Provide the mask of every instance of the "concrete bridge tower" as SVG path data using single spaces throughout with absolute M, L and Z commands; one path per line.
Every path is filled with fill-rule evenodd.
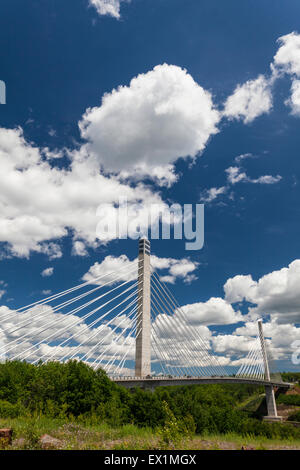
M 266 399 L 267 409 L 268 414 L 265 418 L 266 420 L 275 421 L 281 421 L 282 418 L 278 416 L 274 390 L 274 386 L 270 384 L 265 386 Z M 270 373 L 267 353 L 265 341 L 264 336 L 262 320 L 259 320 L 258 323 L 259 335 L 261 346 L 264 365 L 265 373 L 265 380 L 270 382 L 271 378 L 270 377 Z
M 147 375 L 151 375 L 151 297 L 151 289 L 150 254 L 150 243 L 147 239 L 143 238 L 139 240 L 138 269 L 138 306 L 136 338 L 135 372 L 135 377 L 146 377 Z

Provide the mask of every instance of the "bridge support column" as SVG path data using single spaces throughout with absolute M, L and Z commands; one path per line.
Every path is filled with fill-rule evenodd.
M 277 411 L 277 407 L 275 397 L 274 388 L 271 384 L 265 386 L 266 399 L 267 411 L 268 415 L 264 417 L 264 420 L 269 421 L 281 421 L 282 417 L 278 416 Z M 270 382 L 270 373 L 267 353 L 264 335 L 263 329 L 262 320 L 258 321 L 259 336 L 260 340 L 265 372 L 265 380 Z
M 146 377 L 147 375 L 151 375 L 151 315 L 150 310 L 151 288 L 150 277 L 151 279 L 150 266 L 150 242 L 146 239 L 139 239 L 139 253 L 138 258 L 139 262 L 138 271 L 138 306 L 136 338 L 135 372 L 135 377 Z
M 265 386 L 266 397 L 266 401 L 267 407 L 268 417 L 278 419 L 276 403 L 275 397 L 274 388 L 271 384 L 270 386 Z

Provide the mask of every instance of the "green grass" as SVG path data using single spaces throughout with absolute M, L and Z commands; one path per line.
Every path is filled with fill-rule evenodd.
M 117 427 L 112 427 L 105 423 L 96 423 L 91 419 L 69 420 L 48 418 L 44 416 L 37 416 L 35 417 L 24 417 L 0 419 L 0 428 L 13 428 L 13 440 L 25 439 L 27 448 L 34 448 L 39 447 L 32 444 L 33 436 L 35 440 L 45 434 L 47 434 L 62 441 L 64 449 L 76 449 L 80 448 L 87 449 L 100 449 L 110 448 L 112 443 L 113 448 L 117 448 L 124 443 L 130 448 L 148 448 L 155 437 L 153 430 L 146 428 L 142 428 L 129 424 Z
M 236 444 L 240 448 L 243 446 L 252 446 L 256 449 L 259 449 L 273 447 L 298 447 L 300 450 L 300 440 L 290 439 L 269 439 L 266 437 L 261 436 L 259 437 L 248 435 L 250 436 L 243 436 L 233 433 L 225 433 L 227 434 L 219 435 L 203 434 L 200 439 L 209 440 L 214 442 L 218 442 L 220 441 L 229 443 L 230 442 Z
M 64 419 L 53 419 L 42 416 L 37 416 L 33 418 L 28 417 L 0 419 L 0 428 L 11 427 L 14 432 L 14 440 L 22 438 L 26 442 L 19 445 L 15 444 L 14 449 L 22 448 L 31 449 L 40 447 L 38 439 L 44 434 L 48 434 L 62 442 L 62 448 L 66 450 L 75 449 L 111 449 L 120 450 L 125 449 L 132 450 L 147 449 L 152 450 L 160 448 L 160 440 L 157 432 L 148 428 L 141 428 L 130 424 L 113 428 L 105 423 L 96 423 L 93 419 L 68 421 Z M 232 433 L 221 435 L 207 433 L 184 439 L 177 444 L 176 448 L 185 450 L 204 449 L 210 450 L 217 449 L 240 449 L 244 447 L 256 449 L 300 449 L 300 440 L 290 439 L 281 440 L 250 436 L 242 436 Z
M 65 420 L 59 419 L 48 418 L 44 416 L 39 417 L 30 417 L 8 418 L 0 419 L 0 428 L 13 428 L 13 438 L 20 438 L 25 436 L 27 431 L 30 426 L 34 425 L 37 433 L 41 435 L 46 434 L 50 434 L 52 433 L 65 423 Z

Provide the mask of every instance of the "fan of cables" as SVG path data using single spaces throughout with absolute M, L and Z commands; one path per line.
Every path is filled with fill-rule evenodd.
M 265 379 L 265 372 L 264 361 L 261 348 L 261 341 L 258 335 L 254 341 L 252 347 L 244 361 L 244 363 L 239 369 L 235 377 L 243 377 L 248 378 L 261 379 L 261 380 Z
M 137 326 L 137 292 L 138 288 L 137 273 L 139 260 L 124 268 L 114 272 L 100 276 L 89 281 L 16 310 L 7 311 L 3 308 L 0 312 L 0 336 L 2 340 L 0 348 L 0 360 L 25 360 L 34 364 L 56 360 L 63 362 L 74 359 L 83 361 L 95 368 L 101 367 L 110 374 L 122 375 L 126 363 L 134 360 L 135 348 L 135 335 Z
M 152 269 L 151 284 L 151 305 L 152 327 L 152 337 L 153 363 L 156 361 L 160 366 L 163 375 L 182 376 L 224 376 L 228 375 L 220 363 L 217 357 L 210 353 L 210 348 L 209 341 L 201 336 L 201 329 L 192 325 L 188 319 L 185 312 L 181 307 L 167 286 Z

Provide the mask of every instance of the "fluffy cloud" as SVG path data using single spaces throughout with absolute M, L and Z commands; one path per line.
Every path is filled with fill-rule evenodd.
M 258 184 L 274 184 L 279 182 L 282 178 L 280 175 L 274 176 L 268 175 L 264 175 L 259 177 L 255 179 L 248 177 L 246 173 L 242 171 L 240 167 L 229 167 L 229 168 L 225 170 L 227 174 L 227 178 L 229 183 L 231 184 L 235 184 L 240 182 Z
M 126 255 L 122 255 L 118 257 L 116 257 L 109 255 L 100 263 L 97 262 L 92 265 L 87 273 L 85 273 L 82 279 L 85 281 L 93 282 L 96 284 L 102 285 L 108 282 L 117 283 L 115 282 L 127 281 L 136 279 L 137 275 L 137 260 L 130 261 Z M 102 280 L 97 278 L 103 277 L 101 276 L 105 276 Z
M 300 80 L 294 80 L 291 87 L 291 95 L 289 99 L 285 102 L 291 109 L 291 113 L 296 116 L 300 116 Z
M 295 32 L 291 33 L 283 36 L 278 39 L 280 46 L 273 60 L 272 69 L 275 70 L 275 73 L 282 72 L 290 74 L 295 76 L 300 77 L 300 35 Z
M 300 35 L 294 32 L 283 36 L 278 39 L 280 46 L 274 58 L 273 64 L 271 66 L 274 76 L 277 77 L 284 73 L 291 75 L 292 79 L 291 94 L 290 98 L 285 102 L 291 109 L 291 113 L 296 116 L 300 116 L 300 81 L 296 79 L 300 77 Z
M 5 295 L 7 291 L 6 290 L 7 285 L 5 281 L 0 280 L 0 299 Z
M 120 194 L 127 198 L 129 205 L 139 203 L 136 220 L 143 220 L 147 227 L 148 219 L 148 207 L 159 207 L 163 205 L 160 196 L 141 184 L 135 186 L 123 183 L 113 177 L 105 176 L 99 172 L 99 169 L 82 149 L 77 153 L 72 154 L 72 159 L 68 168 L 64 169 L 51 165 L 50 161 L 44 158 L 43 150 L 36 147 L 25 140 L 21 129 L 0 129 L 0 243 L 3 242 L 2 249 L 2 256 L 5 252 L 22 257 L 28 257 L 31 251 L 44 253 L 51 258 L 56 258 L 62 255 L 60 247 L 56 241 L 72 232 L 74 240 L 78 240 L 87 245 L 94 247 L 100 242 L 97 237 L 96 228 L 101 217 L 103 222 L 111 220 L 117 210 L 114 205 L 118 203 Z M 111 205 L 105 216 L 97 216 L 98 206 Z M 82 253 L 83 246 L 77 243 L 76 249 L 80 248 Z
M 248 292 L 252 292 L 252 289 L 256 287 L 256 282 L 253 280 L 251 275 L 238 275 L 233 278 L 228 279 L 225 284 L 224 287 L 225 294 L 225 298 L 228 302 L 233 303 L 240 302 L 247 298 L 247 299 L 251 297 Z
M 226 298 L 228 301 L 233 302 L 245 300 L 257 305 L 249 310 L 254 319 L 261 315 L 271 315 L 271 318 L 279 323 L 300 323 L 300 260 L 295 260 L 286 267 L 268 274 L 260 278 L 256 283 L 250 275 L 244 276 L 236 276 L 228 280 L 224 287 Z
M 263 324 L 265 338 L 267 338 L 267 345 L 272 357 L 277 360 L 287 359 L 290 358 L 291 352 L 291 346 L 294 341 L 300 340 L 300 328 L 292 324 L 287 323 L 283 324 L 277 323 L 276 319 L 273 319 L 269 322 Z M 233 334 L 239 336 L 244 339 L 248 337 L 257 335 L 257 324 L 253 322 L 246 322 L 245 325 L 236 329 Z
M 49 268 L 44 269 L 41 274 L 42 277 L 49 277 L 53 275 L 54 269 L 53 267 L 49 267 Z
M 214 349 L 217 353 L 224 353 L 229 356 L 238 356 L 238 357 L 242 356 L 245 358 L 248 352 L 254 347 L 256 342 L 256 338 L 246 336 L 224 335 L 221 334 L 216 336 L 212 337 L 212 341 Z M 255 335 L 257 335 L 257 330 Z
M 231 184 L 235 184 L 242 181 L 247 181 L 247 177 L 246 173 L 241 171 L 240 167 L 230 167 L 224 171 L 227 173 L 227 178 L 229 183 Z
M 194 272 L 198 268 L 199 263 L 191 261 L 190 259 L 183 258 L 179 259 L 169 258 L 160 258 L 152 254 L 151 259 L 151 264 L 154 270 L 166 270 L 169 272 L 165 275 L 161 274 L 160 277 L 161 281 L 170 283 L 174 284 L 177 279 L 183 279 L 184 283 L 189 283 L 197 278 Z
M 196 157 L 205 147 L 210 136 L 216 133 L 219 120 L 219 114 L 213 104 L 211 94 L 196 83 L 186 71 L 177 66 L 164 64 L 156 66 L 153 70 L 132 79 L 129 86 L 122 86 L 103 96 L 101 106 L 88 109 L 80 122 L 81 136 L 88 141 L 88 152 L 108 171 L 119 173 L 121 171 L 125 178 L 128 174 L 145 175 L 174 183 L 174 175 L 172 171 L 172 163 L 180 157 Z
M 259 184 L 270 185 L 278 183 L 282 178 L 280 175 L 273 176 L 271 175 L 263 175 L 257 178 L 251 178 L 238 166 L 231 166 L 224 171 L 227 175 L 227 185 L 219 187 L 214 187 L 207 189 L 202 192 L 200 196 L 200 200 L 208 204 L 214 201 L 221 196 L 227 194 L 229 198 L 233 198 L 233 192 L 229 192 L 230 188 L 230 185 L 234 185 L 238 183 L 246 183 Z M 250 158 L 247 153 L 247 156 L 241 155 L 241 159 L 236 161 L 240 161 L 244 158 Z
M 243 120 L 244 123 L 249 123 L 259 116 L 265 113 L 269 113 L 272 107 L 272 99 L 271 82 L 267 78 L 261 75 L 256 79 L 247 81 L 246 83 L 237 86 L 232 95 L 226 100 L 223 114 L 230 119 L 234 119 Z
M 120 18 L 120 4 L 125 1 L 130 2 L 130 0 L 89 0 L 91 5 L 95 7 L 99 15 L 108 15 L 118 19 Z
M 201 196 L 201 200 L 202 202 L 209 203 L 213 201 L 221 195 L 225 193 L 226 193 L 228 188 L 225 186 L 224 186 L 217 188 L 218 187 L 213 187 L 204 191 Z
M 42 289 L 42 294 L 46 296 L 48 296 L 53 292 L 51 290 L 47 289 L 43 290 Z
M 107 282 L 119 282 L 137 279 L 137 258 L 131 261 L 125 254 L 118 257 L 110 256 L 106 256 L 104 260 L 100 263 L 96 262 L 83 277 L 83 281 L 91 281 L 100 285 Z M 166 258 L 160 258 L 152 254 L 151 259 L 152 268 L 156 271 L 167 271 L 167 274 L 160 275 L 160 279 L 165 282 L 174 283 L 178 279 L 182 279 L 186 284 L 197 278 L 194 273 L 199 264 L 197 263 L 185 258 L 180 259 Z M 105 275 L 104 280 L 96 280 L 100 277 Z
M 264 175 L 254 179 L 248 179 L 248 182 L 256 184 L 274 184 L 279 182 L 282 178 L 280 175 L 273 176 L 271 175 Z
M 78 256 L 87 256 L 88 253 L 87 252 L 85 244 L 81 241 L 77 240 L 75 240 L 73 244 L 72 253 L 73 255 Z
M 220 366 L 229 364 L 231 358 L 222 356 L 214 357 L 214 353 L 211 348 L 212 344 L 212 333 L 207 326 L 196 323 L 191 323 L 187 318 L 182 316 L 178 310 L 172 316 L 160 313 L 157 314 L 152 324 L 153 348 L 155 354 L 153 358 L 168 365 L 171 369 L 179 367 L 181 374 L 187 373 L 187 369 L 193 369 L 194 375 L 199 369 L 206 370 L 206 375 L 210 375 L 213 373 L 220 373 Z M 218 367 L 218 372 L 215 368 Z
M 278 38 L 279 47 L 270 66 L 272 72 L 270 76 L 259 75 L 256 79 L 250 80 L 243 84 L 237 86 L 232 95 L 226 100 L 224 108 L 223 115 L 230 119 L 237 119 L 242 120 L 246 123 L 252 122 L 257 117 L 272 110 L 272 86 L 274 82 L 285 74 L 291 75 L 292 80 L 291 95 L 285 104 L 291 107 L 292 114 L 296 116 L 300 115 L 300 88 L 299 84 L 300 72 L 300 34 L 293 32 Z
M 212 336 L 212 343 L 216 352 L 230 354 L 233 359 L 232 364 L 239 365 L 239 361 L 234 362 L 234 356 L 243 357 L 245 352 L 250 350 L 253 342 L 258 333 L 257 319 L 261 317 L 269 317 L 264 326 L 264 332 L 271 357 L 276 360 L 291 360 L 291 355 L 293 351 L 293 343 L 300 339 L 300 288 L 300 260 L 294 260 L 289 266 L 262 276 L 258 281 L 253 280 L 252 275 L 238 275 L 227 280 L 224 286 L 225 300 L 229 303 L 233 303 L 246 301 L 254 305 L 249 307 L 248 314 L 243 316 L 244 326 L 239 327 L 230 335 Z
M 250 159 L 255 158 L 257 157 L 251 153 L 243 153 L 245 154 L 241 154 L 235 157 L 234 161 L 237 163 L 239 163 L 244 160 L 246 159 Z
M 228 302 L 221 298 L 216 298 L 212 297 L 206 302 L 200 302 L 186 305 L 182 307 L 182 311 L 183 310 L 189 323 L 193 325 L 220 325 L 233 324 L 238 322 L 243 321 L 243 317 L 239 311 L 236 312 Z

